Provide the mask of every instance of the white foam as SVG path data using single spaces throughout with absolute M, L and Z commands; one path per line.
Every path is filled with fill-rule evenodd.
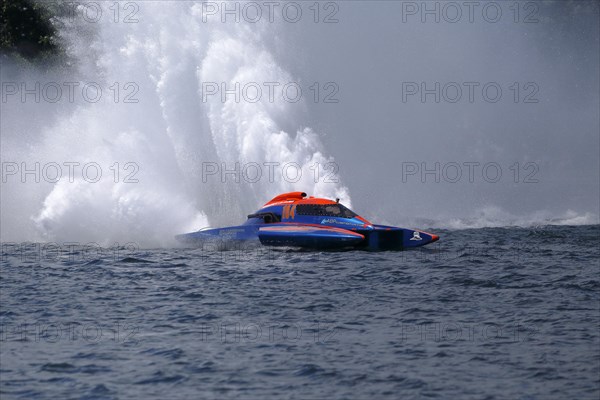
M 515 215 L 508 212 L 497 206 L 487 206 L 475 211 L 472 216 L 464 218 L 440 218 L 430 224 L 436 228 L 449 229 L 471 229 L 497 227 L 532 227 L 552 225 L 561 225 L 565 226 L 578 225 L 594 225 L 600 223 L 599 215 L 588 212 L 582 213 L 578 213 L 572 210 L 568 210 L 559 214 L 554 214 L 547 211 L 538 211 L 533 213 L 521 215 Z
M 245 214 L 253 211 L 279 192 L 298 190 L 350 202 L 348 191 L 341 183 L 323 183 L 323 169 L 318 184 L 308 173 L 310 165 L 330 162 L 317 133 L 295 119 L 301 105 L 278 100 L 272 103 L 265 98 L 256 103 L 228 101 L 223 102 L 216 96 L 208 102 L 202 102 L 201 82 L 288 82 L 296 80 L 282 68 L 264 43 L 263 35 L 273 35 L 274 25 L 256 25 L 209 23 L 202 22 L 198 4 L 184 3 L 147 2 L 140 5 L 139 24 L 115 24 L 109 17 L 95 24 L 65 21 L 62 33 L 76 66 L 65 73 L 73 81 L 101 83 L 105 96 L 97 103 L 78 102 L 70 107 L 39 106 L 35 118 L 58 114 L 57 122 L 40 127 L 35 139 L 25 151 L 19 141 L 9 142 L 2 150 L 3 160 L 12 159 L 20 152 L 19 162 L 94 162 L 100 165 L 104 175 L 98 183 L 90 183 L 77 175 L 72 183 L 63 179 L 55 184 L 40 184 L 35 187 L 43 200 L 24 204 L 19 200 L 32 185 L 8 184 L 12 193 L 2 203 L 2 240 L 92 241 L 101 243 L 134 242 L 147 246 L 167 244 L 175 234 L 226 223 L 242 222 Z M 264 178 L 255 183 L 241 182 L 202 181 L 202 162 L 229 163 L 299 163 L 304 173 L 299 182 L 289 182 L 277 175 L 274 183 Z M 139 166 L 136 183 L 115 182 L 110 167 L 116 163 L 132 162 Z M 137 105 L 122 103 L 125 82 L 135 82 L 139 88 Z M 119 81 L 121 102 L 115 103 L 109 87 Z M 30 220 L 11 218 L 10 209 L 20 207 Z M 110 4 L 99 3 L 105 15 L 111 15 Z M 7 111 L 16 118 L 24 118 L 16 107 Z M 296 127 L 294 132 L 285 132 L 281 124 Z M 38 234 L 35 238 L 30 235 L 33 228 Z M 32 81 L 41 77 L 23 76 Z

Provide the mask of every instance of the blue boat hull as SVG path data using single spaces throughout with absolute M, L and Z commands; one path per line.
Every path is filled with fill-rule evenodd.
M 226 248 L 228 243 L 243 242 L 255 242 L 267 246 L 281 246 L 320 249 L 330 249 L 351 248 L 368 250 L 372 251 L 399 250 L 423 246 L 437 240 L 428 233 L 406 229 L 395 227 L 379 226 L 371 230 L 358 230 L 343 234 L 328 231 L 316 232 L 312 230 L 300 231 L 285 230 L 280 232 L 264 230 L 258 225 L 251 226 L 242 225 L 233 227 L 210 229 L 176 236 L 177 240 L 184 244 L 199 247 L 208 244 L 218 244 L 220 248 Z M 418 232 L 420 240 L 414 240 L 414 232 Z
M 188 245 L 201 246 L 210 243 L 226 248 L 228 243 L 247 242 L 253 241 L 266 246 L 285 246 L 318 249 L 354 248 L 377 251 L 382 250 L 400 250 L 422 246 L 436 241 L 440 237 L 423 231 L 373 224 L 343 206 L 336 201 L 306 197 L 306 193 L 290 192 L 276 197 L 255 213 L 248 216 L 248 220 L 243 225 L 204 230 L 176 236 L 178 240 Z

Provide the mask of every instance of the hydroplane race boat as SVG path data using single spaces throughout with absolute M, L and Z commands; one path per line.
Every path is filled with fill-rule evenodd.
M 247 221 L 243 225 L 205 230 L 175 236 L 182 243 L 198 245 L 215 240 L 230 241 L 247 241 L 258 240 L 264 246 L 281 246 L 322 249 L 352 248 L 370 250 L 399 250 L 422 246 L 437 241 L 439 236 L 418 230 L 373 224 L 336 201 L 308 196 L 303 192 L 292 192 L 278 195 L 253 214 L 248 215 Z

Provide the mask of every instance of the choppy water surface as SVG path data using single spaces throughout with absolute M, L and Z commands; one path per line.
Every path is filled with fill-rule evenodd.
M 600 309 L 599 247 L 600 225 L 572 227 L 506 228 L 442 231 L 442 241 L 422 250 L 402 252 L 309 252 L 261 249 L 217 251 L 205 249 L 170 249 L 140 250 L 124 247 L 94 253 L 61 245 L 61 252 L 33 244 L 3 244 L 1 273 L 1 324 L 0 391 L 2 398 L 172 398 L 403 398 L 422 397 L 449 398 L 598 399 L 600 392 Z

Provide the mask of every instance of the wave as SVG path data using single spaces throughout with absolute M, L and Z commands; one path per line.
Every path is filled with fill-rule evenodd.
M 568 210 L 560 214 L 554 214 L 547 211 L 539 211 L 526 215 L 514 215 L 496 206 L 490 206 L 479 209 L 475 212 L 473 216 L 465 218 L 441 218 L 434 221 L 428 220 L 428 226 L 440 229 L 455 229 L 453 230 L 505 227 L 520 227 L 525 228 L 558 225 L 556 226 L 570 226 L 593 225 L 600 224 L 600 219 L 598 215 L 590 212 L 578 213 L 572 210 Z

